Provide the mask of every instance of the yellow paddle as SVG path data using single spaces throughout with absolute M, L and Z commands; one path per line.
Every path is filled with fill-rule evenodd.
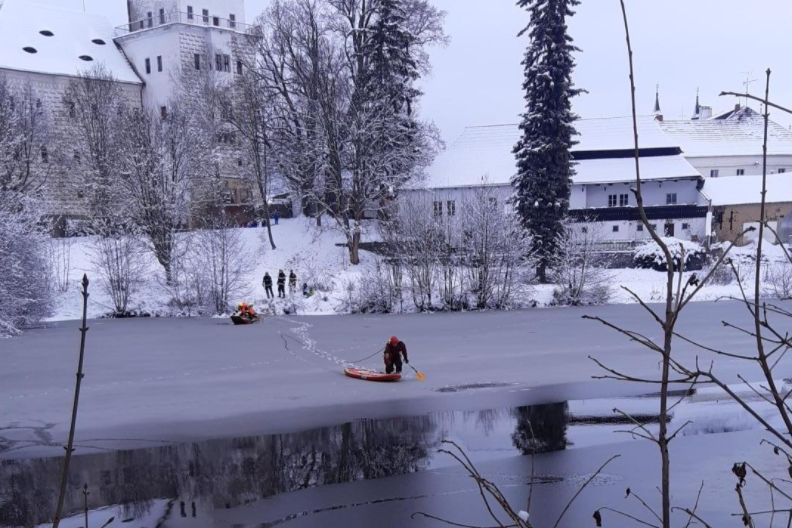
M 411 368 L 415 371 L 416 375 L 416 376 L 419 380 L 424 381 L 426 380 L 426 376 L 422 373 L 418 371 L 409 363 L 407 363 L 410 368 Z

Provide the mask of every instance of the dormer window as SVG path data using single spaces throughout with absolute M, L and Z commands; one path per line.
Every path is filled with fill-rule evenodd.
M 93 43 L 97 45 L 102 45 L 102 46 L 106 45 L 106 42 L 104 40 L 100 39 L 96 38 L 98 39 L 93 39 L 92 42 Z
M 36 48 L 30 47 L 29 46 L 23 48 L 24 51 L 31 54 L 35 54 L 38 52 Z
M 234 14 L 230 14 L 229 17 L 229 27 L 233 29 L 236 28 L 236 15 Z
M 94 60 L 91 56 L 87 55 L 83 55 L 79 57 L 82 60 L 88 62 L 90 62 Z
M 47 30 L 43 30 L 39 32 L 42 35 L 46 37 L 53 37 L 54 35 L 55 34 L 51 31 Z

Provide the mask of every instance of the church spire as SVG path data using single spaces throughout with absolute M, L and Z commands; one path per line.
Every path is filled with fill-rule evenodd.
M 660 84 L 656 85 L 656 98 L 653 112 L 656 116 L 662 113 L 659 99 L 659 85 Z
M 694 120 L 698 120 L 700 116 L 700 111 L 701 109 L 699 99 L 699 88 L 697 87 L 696 101 L 695 105 L 694 114 L 692 118 Z

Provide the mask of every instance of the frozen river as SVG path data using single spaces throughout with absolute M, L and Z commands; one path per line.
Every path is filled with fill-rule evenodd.
M 549 519 L 580 482 L 613 453 L 624 453 L 580 503 L 574 520 L 589 522 L 594 502 L 623 500 L 625 486 L 651 494 L 657 479 L 634 478 L 657 473 L 651 445 L 611 434 L 616 426 L 608 423 L 613 398 L 639 394 L 647 388 L 590 379 L 599 372 L 588 355 L 637 375 L 657 376 L 657 360 L 652 354 L 598 324 L 580 319 L 583 314 L 597 315 L 652 337 L 661 333 L 638 306 L 626 305 L 589 309 L 549 309 L 520 312 L 351 317 L 279 318 L 251 327 L 235 327 L 219 319 L 91 321 L 76 443 L 75 486 L 85 480 L 96 486 L 95 507 L 127 503 L 141 509 L 140 519 L 162 500 L 172 501 L 170 526 L 373 526 L 433 526 L 428 520 L 409 520 L 411 512 L 420 510 L 484 522 L 471 481 L 436 451 L 442 438 L 458 439 L 518 504 L 524 500 L 531 459 L 522 455 L 519 442 L 520 425 L 530 418 L 553 452 L 535 459 L 540 482 L 536 514 Z M 39 457 L 60 456 L 68 425 L 79 336 L 76 323 L 58 323 L 0 343 L 0 451 L 2 483 L 26 483 L 45 494 L 59 461 Z M 764 456 L 751 423 L 705 399 L 686 408 L 702 427 L 678 443 L 680 463 L 679 495 L 697 491 L 701 478 L 723 481 L 713 489 L 733 494 L 729 471 L 734 450 Z M 720 321 L 747 322 L 743 307 L 734 303 L 691 304 L 680 328 L 687 336 L 735 352 L 750 350 L 750 337 L 724 329 Z M 343 361 L 378 368 L 380 357 L 358 361 L 377 352 L 392 333 L 406 341 L 413 364 L 428 376 L 425 382 L 412 379 L 384 386 L 348 379 L 340 373 Z M 731 383 L 739 371 L 752 380 L 758 376 L 736 362 L 717 359 L 716 369 Z M 649 418 L 657 405 L 651 397 L 618 400 Z M 680 342 L 676 356 L 692 362 L 700 352 Z M 790 370 L 783 364 L 778 377 L 786 377 Z

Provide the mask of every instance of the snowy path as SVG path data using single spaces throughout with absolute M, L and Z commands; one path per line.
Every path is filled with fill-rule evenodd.
M 657 338 L 659 333 L 639 306 L 621 305 L 590 309 L 546 309 L 517 312 L 387 316 L 280 318 L 249 327 L 235 327 L 219 319 L 151 319 L 91 322 L 77 434 L 79 452 L 151 445 L 161 442 L 293 431 L 357 418 L 415 414 L 436 409 L 476 409 L 641 391 L 646 387 L 590 380 L 598 371 L 588 355 L 636 374 L 657 375 L 657 360 L 651 354 L 596 323 L 580 319 L 583 314 L 598 315 Z M 79 336 L 76 322 L 63 322 L 0 343 L 0 458 L 58 455 L 67 433 Z M 406 341 L 413 364 L 429 378 L 423 383 L 408 375 L 401 383 L 384 385 L 345 379 L 341 366 L 377 352 L 392 333 Z M 681 327 L 687 336 L 733 351 L 745 351 L 751 338 L 723 329 L 720 321 L 744 322 L 744 309 L 733 303 L 700 303 L 690 306 Z M 728 381 L 734 381 L 739 365 L 719 358 L 716 364 Z M 692 362 L 695 353 L 690 345 L 679 344 L 678 353 Z M 362 365 L 380 369 L 379 353 Z M 759 375 L 742 367 L 741 372 L 752 380 Z M 785 377 L 791 371 L 784 365 L 778 377 Z

